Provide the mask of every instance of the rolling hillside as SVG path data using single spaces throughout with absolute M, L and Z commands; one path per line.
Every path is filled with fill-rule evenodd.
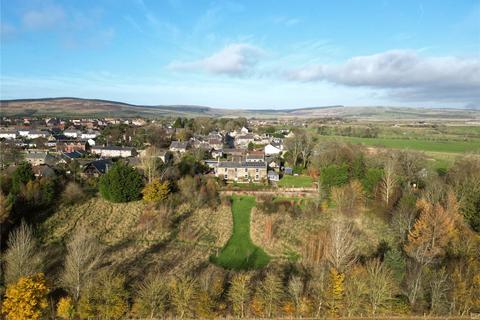
M 120 102 L 96 99 L 87 99 L 65 97 L 61 98 L 28 99 L 14 100 L 0 100 L 0 115 L 10 115 L 33 116 L 37 115 L 66 116 L 135 117 L 141 116 L 146 117 L 175 116 L 196 117 L 204 116 L 211 117 L 234 117 L 241 116 L 251 118 L 289 118 L 336 117 L 356 119 L 385 120 L 397 119 L 408 120 L 438 120 L 442 119 L 453 120 L 480 120 L 480 110 L 468 109 L 424 108 L 372 106 L 327 106 L 306 108 L 284 109 L 226 109 L 189 105 L 137 105 Z

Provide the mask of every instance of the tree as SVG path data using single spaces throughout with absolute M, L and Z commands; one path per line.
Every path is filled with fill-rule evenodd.
M 265 309 L 266 315 L 269 319 L 273 316 L 283 296 L 283 288 L 281 280 L 277 275 L 272 272 L 269 272 L 261 283 L 258 289 L 258 297 Z
M 25 161 L 19 164 L 16 168 L 12 175 L 12 186 L 11 191 L 13 194 L 17 194 L 20 192 L 21 186 L 26 184 L 30 181 L 35 179 L 31 164 Z
M 20 226 L 11 233 L 7 243 L 7 249 L 4 256 L 5 267 L 4 272 L 5 282 L 9 284 L 17 282 L 22 277 L 26 277 L 31 276 L 42 271 L 43 267 L 43 260 L 44 256 L 42 252 L 38 250 L 38 246 L 31 227 L 22 222 Z
M 348 164 L 337 165 L 333 164 L 334 165 L 329 165 L 325 167 L 320 170 L 320 179 L 321 185 L 329 191 L 332 187 L 339 186 L 343 185 L 347 183 L 349 179 L 348 172 Z
M 128 293 L 125 289 L 125 278 L 122 276 L 107 270 L 103 270 L 97 274 L 94 280 L 90 280 L 81 297 L 78 304 L 78 311 L 81 318 L 88 318 L 99 317 L 105 319 L 117 319 L 122 317 L 128 310 L 127 297 L 128 299 Z
M 67 320 L 73 319 L 75 311 L 74 305 L 72 299 L 69 297 L 61 297 L 57 304 L 57 315 L 61 318 Z
M 0 224 L 2 224 L 6 222 L 9 218 L 12 211 L 14 201 L 13 197 L 14 198 L 12 194 L 7 195 L 6 197 L 3 192 L 0 189 Z
M 10 283 L 7 287 L 3 304 L 3 311 L 6 315 L 6 319 L 11 320 L 19 320 L 30 319 L 34 320 L 39 319 L 43 319 L 45 309 L 48 307 L 47 299 L 48 289 L 44 275 L 41 273 L 24 277 L 20 277 L 16 283 Z
M 195 279 L 188 276 L 183 277 L 179 277 L 173 280 L 171 283 L 170 297 L 171 303 L 175 310 L 176 316 L 182 319 L 186 317 L 190 318 L 194 316 L 195 312 L 195 308 L 198 297 L 198 284 Z
M 246 316 L 246 310 L 250 296 L 250 286 L 249 284 L 250 280 L 250 276 L 245 273 L 239 273 L 235 274 L 230 282 L 230 287 L 228 291 L 228 299 L 232 304 L 233 311 L 235 316 L 242 318 Z
M 432 263 L 435 259 L 440 257 L 445 254 L 446 246 L 452 238 L 454 230 L 455 217 L 457 213 L 450 210 L 457 206 L 453 205 L 445 208 L 440 204 L 432 204 L 423 199 L 417 201 L 417 206 L 420 211 L 420 215 L 408 236 L 408 241 L 404 248 L 406 253 L 418 263 L 419 267 L 411 284 L 411 288 L 409 298 L 412 305 L 417 301 L 423 269 L 423 268 Z
M 369 303 L 372 314 L 375 315 L 380 307 L 385 306 L 387 302 L 391 299 L 392 293 L 394 288 L 392 280 L 392 274 L 390 270 L 378 259 L 374 259 L 367 262 L 366 266 L 367 278 L 366 276 L 367 290 L 366 292 L 367 300 Z
M 161 318 L 165 313 L 166 302 L 168 294 L 168 288 L 164 280 L 157 274 L 151 274 L 144 279 L 138 286 L 135 297 L 133 309 L 136 315 L 142 318 L 154 319 Z
M 342 272 L 341 274 L 335 267 L 331 267 L 329 274 L 329 285 L 327 302 L 331 315 L 335 316 L 338 315 L 339 310 L 343 307 L 344 297 L 344 284 L 345 276 Z
M 73 235 L 67 244 L 67 252 L 65 260 L 64 267 L 60 280 L 65 289 L 71 294 L 75 303 L 77 303 L 83 291 L 96 272 L 99 265 L 102 254 L 102 250 L 96 238 L 83 227 L 78 227 Z
M 347 224 L 344 222 L 338 220 L 333 222 L 330 227 L 327 247 L 326 250 L 326 258 L 333 268 L 343 273 L 349 265 L 350 266 L 357 258 L 357 249 L 355 243 L 355 238 L 353 232 L 353 228 L 351 224 Z
M 160 163 L 159 152 L 155 146 L 151 146 L 145 150 L 145 154 L 140 157 L 140 160 L 143 171 L 148 183 L 150 183 L 158 177 L 158 170 Z
M 132 167 L 119 161 L 113 165 L 111 169 L 104 175 L 100 178 L 99 185 L 99 189 L 102 196 L 107 200 L 114 202 L 126 202 L 138 200 L 141 198 L 141 192 L 143 184 L 141 175 Z
M 170 189 L 168 181 L 162 183 L 159 179 L 155 179 L 145 186 L 145 187 L 142 192 L 143 194 L 143 199 L 146 201 L 151 202 L 155 202 L 162 201 L 166 199 L 167 199 Z
M 356 264 L 349 271 L 346 275 L 345 280 L 345 308 L 347 311 L 347 316 L 349 317 L 357 315 L 362 315 L 363 311 L 367 309 L 366 304 L 367 281 L 367 274 L 366 270 L 364 266 L 360 264 Z
M 390 159 L 386 164 L 384 168 L 384 173 L 380 184 L 381 190 L 382 198 L 386 207 L 390 206 L 396 189 L 397 183 L 397 177 L 395 173 L 395 168 L 396 164 Z

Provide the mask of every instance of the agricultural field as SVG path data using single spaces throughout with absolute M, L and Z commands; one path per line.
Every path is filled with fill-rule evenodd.
M 256 202 L 254 197 L 250 196 L 233 196 L 232 200 L 233 232 L 231 237 L 224 248 L 221 251 L 218 256 L 212 258 L 213 262 L 227 269 L 242 270 L 256 269 L 266 266 L 271 258 L 265 253 L 263 249 L 255 245 L 252 241 L 250 235 L 250 223 L 251 211 Z

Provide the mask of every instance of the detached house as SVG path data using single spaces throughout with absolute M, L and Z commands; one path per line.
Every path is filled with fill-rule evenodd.
M 250 143 L 253 143 L 254 141 L 254 135 L 252 134 L 245 134 L 241 135 L 237 135 L 235 138 L 235 146 L 246 146 Z

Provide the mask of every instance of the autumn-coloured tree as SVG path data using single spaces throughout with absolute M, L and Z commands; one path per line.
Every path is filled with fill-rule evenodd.
M 9 284 L 6 289 L 5 298 L 3 302 L 3 311 L 5 314 L 7 320 L 43 319 L 44 313 L 48 306 L 47 297 L 49 290 L 47 286 L 45 278 L 42 272 L 34 275 L 19 278 L 18 282 Z
M 156 202 L 165 200 L 167 198 L 170 191 L 170 187 L 168 182 L 162 182 L 158 179 L 154 179 L 154 180 L 146 185 L 142 192 L 143 194 L 143 198 L 145 201 L 152 202 Z
M 348 185 L 336 187 L 333 187 L 331 191 L 331 200 L 335 203 L 336 209 L 339 213 L 348 214 L 352 214 L 357 212 L 364 206 L 365 198 L 364 192 L 361 183 L 357 180 L 352 180 Z
M 78 305 L 78 312 L 81 318 L 86 318 L 99 317 L 105 319 L 117 319 L 122 317 L 127 312 L 128 308 L 127 300 L 128 294 L 125 288 L 125 278 L 122 276 L 107 270 L 103 270 L 98 272 L 95 278 L 90 281 L 81 296 Z
M 73 319 L 75 312 L 74 304 L 71 298 L 69 297 L 64 297 L 60 298 L 57 304 L 56 315 L 65 320 L 68 320 Z
M 411 286 L 409 297 L 411 304 L 415 304 L 420 286 L 420 284 L 423 268 L 433 262 L 438 258 L 444 255 L 446 247 L 454 235 L 455 229 L 456 212 L 452 212 L 453 204 L 446 208 L 439 204 L 432 204 L 421 198 L 417 203 L 420 214 L 408 236 L 408 241 L 404 248 L 406 253 L 420 265 L 416 272 L 416 275 L 410 284 Z
M 457 264 L 454 269 L 450 277 L 450 283 L 451 289 L 448 298 L 450 305 L 450 310 L 453 314 L 462 316 L 467 315 L 473 310 L 476 312 L 480 311 L 480 262 L 474 259 L 470 259 L 464 264 Z
M 230 287 L 228 291 L 228 299 L 232 305 L 233 311 L 235 316 L 242 318 L 246 316 L 247 305 L 250 298 L 250 275 L 245 273 L 238 273 L 233 276 L 230 282 Z
M 298 276 L 293 276 L 288 282 L 288 293 L 293 303 L 294 311 L 294 313 L 297 313 L 300 309 L 301 301 L 303 290 L 303 284 L 302 279 Z
M 340 310 L 344 305 L 344 284 L 345 276 L 342 272 L 341 274 L 335 267 L 331 267 L 329 273 L 329 282 L 327 302 L 330 314 L 333 316 L 337 316 Z

